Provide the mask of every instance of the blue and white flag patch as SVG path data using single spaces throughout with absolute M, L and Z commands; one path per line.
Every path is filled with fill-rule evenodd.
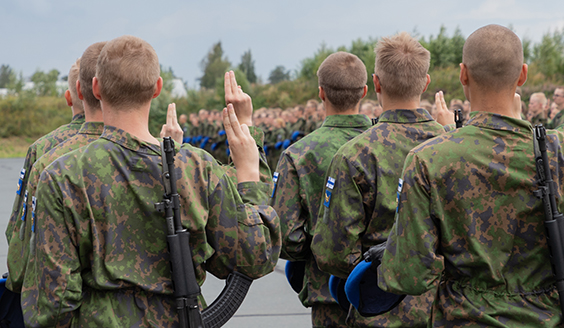
M 24 195 L 24 199 L 23 203 L 22 212 L 21 220 L 24 221 L 25 221 L 26 214 L 27 210 L 27 204 L 28 192 L 27 189 Z
M 273 198 L 275 193 L 278 179 L 279 175 L 279 173 L 278 172 L 274 172 L 273 179 L 274 186 L 273 189 L 272 193 L 271 198 Z
M 396 214 L 398 213 L 399 209 L 400 200 L 400 196 L 403 186 L 403 180 L 400 178 L 399 180 L 397 192 L 397 198 L 396 203 L 397 201 L 396 208 Z
M 25 175 L 26 170 L 27 169 L 23 168 L 21 170 L 19 179 L 17 185 L 17 192 L 16 190 L 17 195 L 21 196 L 21 193 L 23 182 Z
M 32 224 L 31 229 L 32 227 L 32 232 L 35 232 L 35 228 L 36 208 L 36 197 L 34 196 L 32 196 Z
M 326 187 L 324 201 L 323 205 L 329 209 L 331 197 L 332 191 L 334 188 L 335 183 L 335 179 L 329 176 L 327 182 Z

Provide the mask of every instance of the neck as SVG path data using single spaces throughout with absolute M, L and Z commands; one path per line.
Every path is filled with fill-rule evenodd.
M 492 113 L 512 117 L 514 116 L 513 104 L 515 92 L 515 90 L 509 90 L 498 92 L 485 92 L 482 90 L 473 90 L 472 88 L 468 88 L 468 99 L 472 105 L 472 111 L 479 111 Z
M 83 114 L 84 116 L 84 111 L 82 110 L 74 109 L 76 108 L 72 107 L 71 106 L 72 114 L 73 117 L 79 114 Z
M 143 105 L 128 109 L 117 109 L 110 105 L 101 101 L 104 125 L 109 126 L 113 126 L 122 130 L 140 139 L 141 140 L 152 144 L 159 145 L 159 141 L 150 134 L 148 127 L 150 104 L 149 102 Z
M 93 108 L 89 107 L 86 103 L 84 103 L 85 117 L 85 121 L 88 122 L 103 122 L 103 114 L 101 108 Z
M 361 103 L 357 103 L 354 107 L 344 110 L 337 111 L 328 101 L 323 102 L 326 110 L 326 116 L 337 115 L 354 115 L 359 114 L 359 104 Z
M 389 97 L 383 93 L 378 94 L 378 95 L 383 111 L 393 110 L 398 109 L 407 109 L 414 110 L 420 107 L 420 99 L 394 99 Z

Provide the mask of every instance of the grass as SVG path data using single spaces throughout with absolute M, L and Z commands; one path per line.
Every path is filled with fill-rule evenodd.
M 36 138 L 26 137 L 11 137 L 7 138 L 0 138 L 0 158 L 10 158 L 25 157 L 27 152 L 28 147 L 36 140 Z

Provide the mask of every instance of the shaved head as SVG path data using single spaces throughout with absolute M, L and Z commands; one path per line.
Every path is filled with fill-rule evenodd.
M 509 29 L 498 25 L 487 25 L 477 30 L 468 37 L 464 45 L 462 62 L 467 67 L 469 75 L 481 89 L 493 91 L 501 91 L 513 87 L 518 80 L 520 75 L 523 63 L 523 50 L 521 42 L 518 36 Z

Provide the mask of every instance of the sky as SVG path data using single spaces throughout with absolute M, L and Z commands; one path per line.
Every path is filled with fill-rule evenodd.
M 221 40 L 224 53 L 234 67 L 240 63 L 242 54 L 250 48 L 257 75 L 266 82 L 271 71 L 279 64 L 292 71 L 298 70 L 302 60 L 313 55 L 322 44 L 334 49 L 340 46 L 349 47 L 354 39 L 367 40 L 406 31 L 425 37 L 438 34 L 441 26 L 445 26 L 450 37 L 458 26 L 465 37 L 481 26 L 493 23 L 511 27 L 520 37 L 539 42 L 544 34 L 564 27 L 564 0 L 485 0 L 371 1 L 315 0 L 257 1 L 245 0 L 233 1 L 217 0 L 213 1 L 171 0 L 152 1 L 140 0 L 104 0 L 88 1 L 66 0 L 0 0 L 0 64 L 8 65 L 26 77 L 30 76 L 38 69 L 45 71 L 57 68 L 64 77 L 72 64 L 90 44 L 128 34 L 137 36 L 149 42 L 155 49 L 163 66 L 168 67 L 191 88 L 198 88 L 197 78 L 202 75 L 200 63 L 214 44 Z

